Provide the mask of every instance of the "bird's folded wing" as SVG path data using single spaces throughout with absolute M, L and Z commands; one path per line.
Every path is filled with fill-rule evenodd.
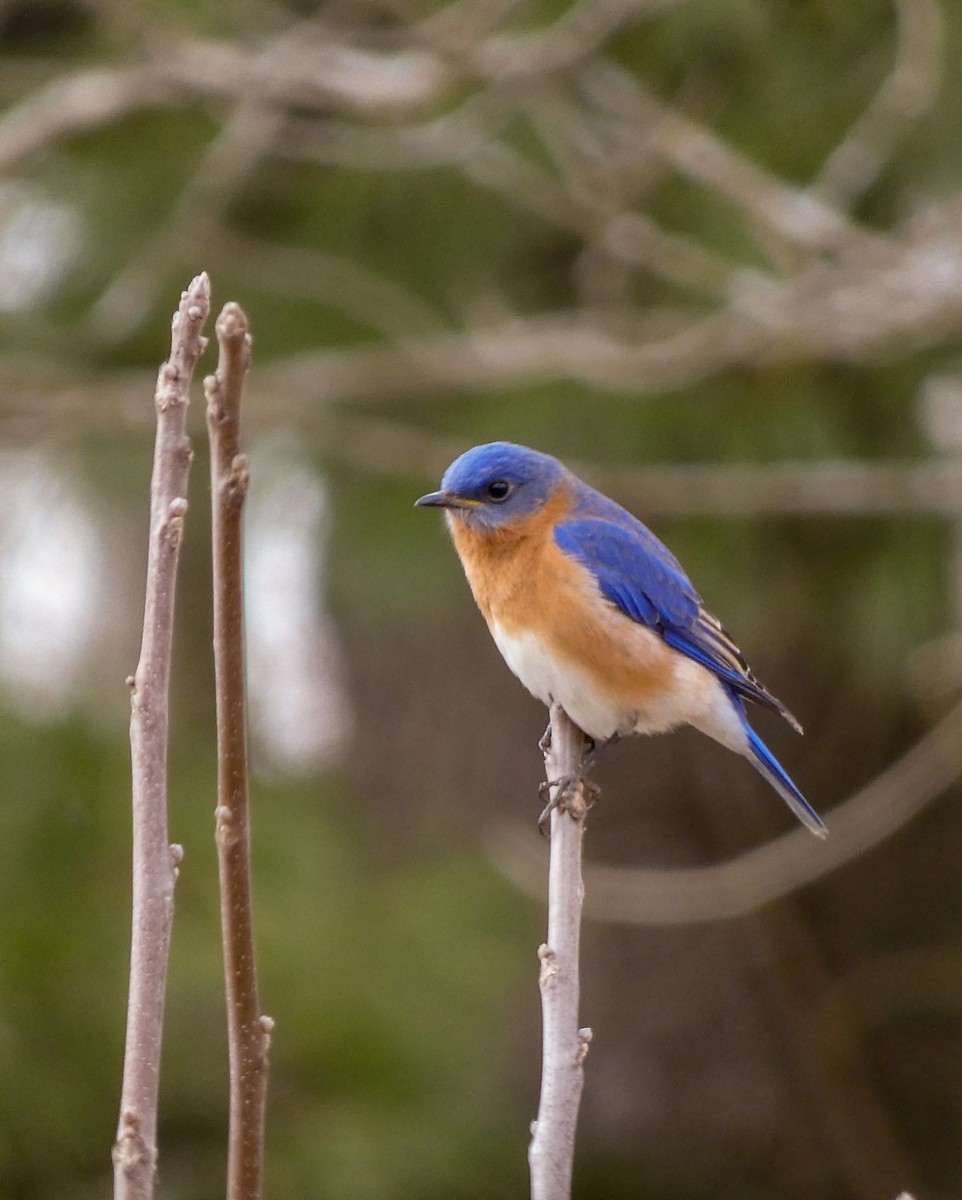
M 555 540 L 561 550 L 581 562 L 594 576 L 603 595 L 627 616 L 656 632 L 675 649 L 705 666 L 737 693 L 773 709 L 797 727 L 797 722 L 778 700 L 756 679 L 730 635 L 705 607 L 691 583 L 669 551 L 643 525 L 637 530 L 602 519 L 588 518 L 561 522 L 555 529 Z
M 555 527 L 554 536 L 559 548 L 593 573 L 604 596 L 635 621 L 658 630 L 667 625 L 681 629 L 690 628 L 697 617 L 701 601 L 687 577 L 666 549 L 646 529 L 638 532 L 603 519 L 589 518 L 561 522 Z

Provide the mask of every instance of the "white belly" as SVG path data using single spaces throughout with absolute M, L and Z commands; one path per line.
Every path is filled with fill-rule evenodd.
M 508 666 L 530 692 L 548 706 L 555 702 L 559 703 L 571 719 L 585 732 L 597 740 L 607 739 L 617 732 L 629 732 L 625 726 L 626 714 L 599 695 L 592 681 L 576 667 L 561 663 L 548 651 L 541 639 L 532 633 L 508 634 L 498 625 L 492 624 L 491 631 L 497 645 Z
M 689 723 L 733 750 L 745 752 L 745 735 L 734 709 L 716 677 L 698 663 L 679 653 L 676 659 L 672 684 L 657 701 L 638 707 L 624 705 L 607 698 L 589 675 L 576 666 L 559 660 L 533 632 L 508 633 L 499 625 L 491 623 L 492 635 L 508 666 L 530 692 L 548 706 L 556 701 L 582 730 L 596 740 L 604 740 L 618 734 L 663 732 Z M 638 626 L 633 633 L 640 638 L 656 638 L 657 634 Z

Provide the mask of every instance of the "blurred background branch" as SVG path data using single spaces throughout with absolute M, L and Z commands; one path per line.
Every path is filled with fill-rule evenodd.
M 861 361 L 894 341 L 922 346 L 959 329 L 962 289 L 957 203 L 920 196 L 885 227 L 855 218 L 849 210 L 878 177 L 912 124 L 922 119 L 935 100 L 943 57 L 942 13 L 934 0 L 900 0 L 892 68 L 806 187 L 777 176 L 680 106 L 665 101 L 605 54 L 607 40 L 622 29 L 655 20 L 670 5 L 581 2 L 538 31 L 478 33 L 458 5 L 426 22 L 398 23 L 375 39 L 362 23 L 352 28 L 315 17 L 277 35 L 262 49 L 200 39 L 160 39 L 146 62 L 57 75 L 19 97 L 0 119 L 0 169 L 19 170 L 63 140 L 157 109 L 203 105 L 215 120 L 214 134 L 164 216 L 101 294 L 88 300 L 91 334 L 125 341 L 141 326 L 156 300 L 160 264 L 173 244 L 183 256 L 234 244 L 233 214 L 267 165 L 300 162 L 372 172 L 448 167 L 508 202 L 584 240 L 586 253 L 607 257 L 618 280 L 617 297 L 585 295 L 566 312 L 514 314 L 503 296 L 501 319 L 467 319 L 446 335 L 409 346 L 396 328 L 388 339 L 399 370 L 414 356 L 437 386 L 459 386 L 446 362 L 468 356 L 460 387 L 483 386 L 485 365 L 500 364 L 494 387 L 565 377 L 610 390 L 651 391 L 694 384 L 725 369 L 800 360 Z M 727 260 L 700 237 L 664 228 L 652 215 L 632 208 L 650 190 L 631 176 L 649 174 L 654 160 L 728 206 L 744 229 L 745 251 Z M 662 328 L 651 328 L 650 306 L 627 301 L 633 285 L 653 276 L 679 292 Z M 363 381 L 344 395 L 378 391 L 367 346 L 339 354 Z M 343 305 L 342 289 L 318 271 L 315 284 L 327 303 Z M 261 284 L 271 270 L 269 245 L 260 244 Z M 276 248 L 278 276 L 290 247 Z

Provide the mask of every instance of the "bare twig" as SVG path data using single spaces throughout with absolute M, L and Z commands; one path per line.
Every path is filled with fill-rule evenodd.
M 576 1126 L 583 1080 L 583 1065 L 592 1031 L 578 1028 L 580 926 L 583 889 L 581 874 L 582 847 L 586 806 L 581 782 L 564 786 L 563 804 L 555 804 L 551 816 L 547 943 L 539 948 L 543 1027 L 543 1059 L 540 1104 L 529 1150 L 532 1200 L 566 1200 L 570 1195 Z M 557 781 L 577 780 L 582 766 L 584 736 L 557 704 L 551 707 L 551 744 L 545 755 L 546 775 L 556 801 Z
M 168 843 L 167 814 L 167 765 L 168 703 L 176 576 L 183 527 L 191 452 L 186 430 L 186 414 L 193 371 L 207 341 L 200 334 L 209 310 L 210 293 L 206 273 L 191 282 L 173 319 L 170 358 L 160 369 L 156 390 L 157 428 L 151 489 L 150 524 L 143 637 L 139 664 L 131 682 L 131 723 L 133 839 L 132 944 L 124 1067 L 118 1134 L 113 1148 L 115 1200 L 147 1200 L 153 1193 L 157 1156 L 157 1104 L 166 981 L 173 911 L 173 894 L 181 848 Z
M 269 1040 L 273 1022 L 260 1012 L 255 965 L 251 889 L 242 579 L 242 512 L 248 485 L 247 459 L 240 453 L 239 424 L 244 382 L 250 361 L 250 338 L 246 317 L 238 305 L 226 304 L 216 323 L 220 355 L 216 374 L 204 379 L 211 453 L 214 605 L 214 639 L 218 757 L 218 795 L 216 825 L 227 1002 L 230 1072 L 230 1124 L 228 1158 L 228 1200 L 256 1200 L 261 1195 Z

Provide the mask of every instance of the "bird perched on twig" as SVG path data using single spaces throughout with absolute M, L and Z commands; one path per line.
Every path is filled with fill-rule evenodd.
M 529 691 L 547 705 L 558 703 L 599 749 L 630 733 L 658 733 L 689 724 L 748 759 L 813 834 L 825 836 L 824 823 L 747 721 L 746 698 L 781 715 L 798 733 L 802 728 L 792 715 L 755 677 L 730 635 L 704 605 L 676 558 L 647 527 L 619 505 L 580 480 L 557 459 L 517 444 L 497 442 L 471 448 L 452 463 L 442 478 L 440 490 L 421 497 L 416 505 L 442 508 L 473 594 L 504 660 Z

